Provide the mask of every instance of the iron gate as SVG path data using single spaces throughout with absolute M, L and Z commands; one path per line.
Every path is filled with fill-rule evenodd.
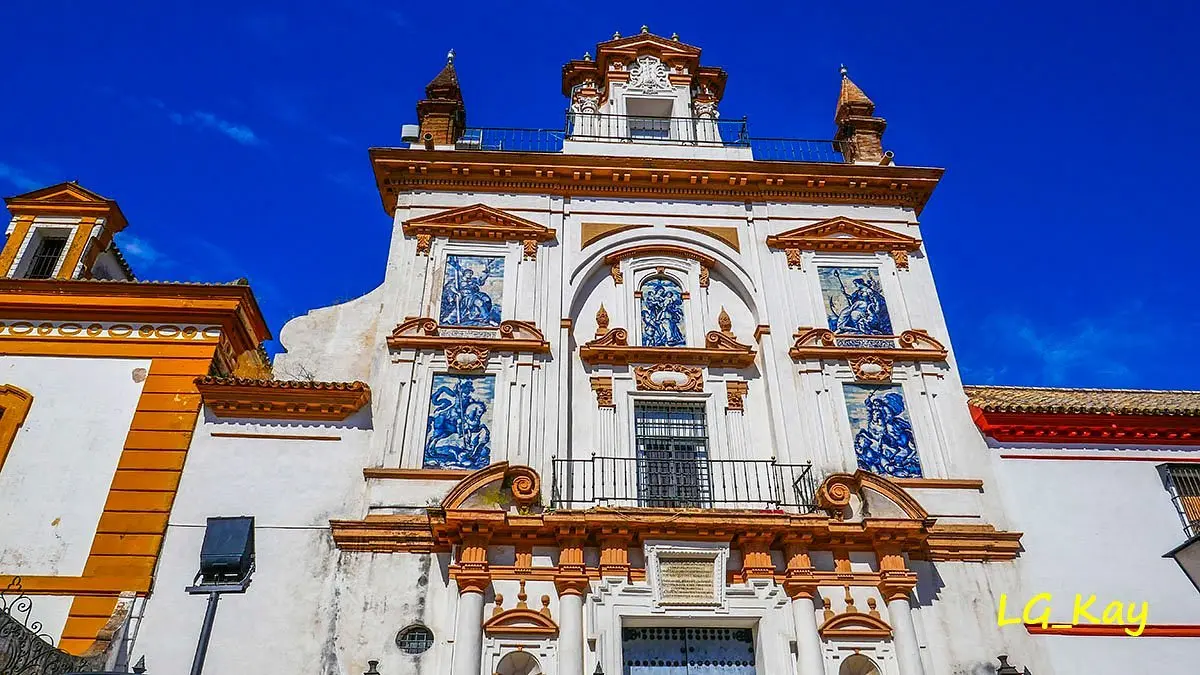
M 623 675 L 755 675 L 753 630 L 741 628 L 694 628 L 668 627 L 664 628 L 624 628 L 622 634 L 623 662 Z

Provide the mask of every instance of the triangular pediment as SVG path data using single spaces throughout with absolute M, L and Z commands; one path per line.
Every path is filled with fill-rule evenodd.
M 775 235 L 768 236 L 766 241 L 768 246 L 774 249 L 812 250 L 845 252 L 914 251 L 920 248 L 921 240 L 855 219 L 840 216 L 834 218 L 803 226 Z
M 74 182 L 63 182 L 4 199 L 10 213 L 14 215 L 28 215 L 85 216 L 106 217 L 109 223 L 108 228 L 117 233 L 125 227 L 126 221 L 116 202 L 79 185 Z
M 553 240 L 556 235 L 555 230 L 495 208 L 481 204 L 476 204 L 437 213 L 406 221 L 402 230 L 409 235 L 419 235 L 423 234 L 454 239 L 472 239 L 512 241 L 522 241 L 531 240 L 541 242 Z
M 686 56 L 698 56 L 701 50 L 694 46 L 650 33 L 640 33 L 635 35 L 619 38 L 603 42 L 598 45 L 598 50 L 602 52 L 619 50 L 624 51 L 639 51 L 643 49 L 655 52 L 661 55 Z
M 112 201 L 73 182 L 66 182 L 45 187 L 26 193 L 8 198 L 6 201 L 36 202 L 49 203 L 79 203 L 108 204 Z

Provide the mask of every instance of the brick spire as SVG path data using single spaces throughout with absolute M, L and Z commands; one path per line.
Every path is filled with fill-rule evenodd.
M 836 137 L 846 162 L 853 163 L 873 163 L 886 162 L 882 144 L 882 136 L 886 126 L 886 119 L 874 116 L 875 105 L 860 88 L 849 79 L 847 68 L 843 65 L 840 70 L 841 76 L 841 86 L 835 116 L 835 122 L 838 128 Z
M 428 144 L 439 145 L 453 144 L 465 128 L 465 107 L 454 64 L 454 51 L 450 49 L 445 66 L 425 88 L 426 98 L 418 102 L 417 109 L 422 141 Z

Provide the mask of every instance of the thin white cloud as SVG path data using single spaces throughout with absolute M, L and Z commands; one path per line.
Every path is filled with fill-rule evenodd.
M 127 258 L 136 266 L 141 266 L 149 268 L 170 266 L 172 262 L 168 257 L 153 247 L 147 240 L 120 232 L 117 236 L 117 243 L 123 255 Z
M 217 131 L 242 145 L 253 146 L 261 144 L 261 140 L 249 127 L 222 119 L 211 113 L 203 111 L 195 111 L 185 114 L 172 111 L 167 114 L 172 122 L 178 125 L 184 125 Z
M 10 184 L 23 191 L 31 191 L 43 186 L 45 184 L 32 178 L 22 170 L 10 165 L 0 162 L 0 179 Z

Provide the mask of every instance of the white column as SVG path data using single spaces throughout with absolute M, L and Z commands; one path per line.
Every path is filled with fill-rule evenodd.
M 482 661 L 482 632 L 484 597 L 482 592 L 470 590 L 459 593 L 457 617 L 452 655 L 452 675 L 481 675 Z
M 912 618 L 910 600 L 906 597 L 895 597 L 888 601 L 887 605 L 890 622 L 894 632 L 893 641 L 901 675 L 925 675 L 915 628 Z
M 569 593 L 560 596 L 559 601 L 560 606 L 558 648 L 558 675 L 583 675 L 583 594 Z
M 800 596 L 792 599 L 791 606 L 795 625 L 797 644 L 797 668 L 798 675 L 825 675 L 824 660 L 822 649 L 821 640 L 816 622 L 814 601 L 811 596 Z

